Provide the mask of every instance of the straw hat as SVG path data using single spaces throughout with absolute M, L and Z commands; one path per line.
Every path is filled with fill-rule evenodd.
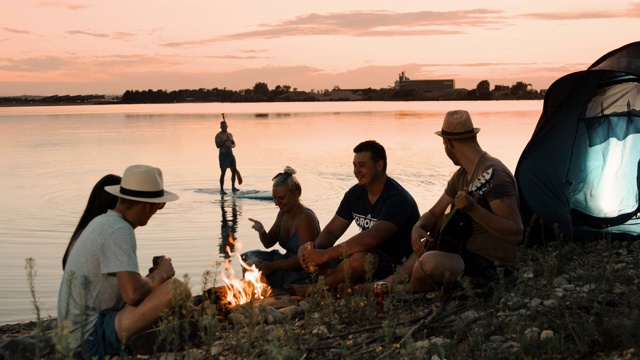
M 480 130 L 480 128 L 474 128 L 470 115 L 466 110 L 454 110 L 446 113 L 441 131 L 436 131 L 435 134 L 444 138 L 451 139 L 462 139 L 475 136 Z
M 179 196 L 163 189 L 163 180 L 162 171 L 158 168 L 146 165 L 131 165 L 125 171 L 120 185 L 105 186 L 105 191 L 122 198 L 151 203 L 160 203 L 178 200 Z

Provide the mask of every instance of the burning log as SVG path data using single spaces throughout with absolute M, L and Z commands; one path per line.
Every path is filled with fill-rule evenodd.
M 198 297 L 194 298 L 193 304 L 197 306 L 206 302 L 215 307 L 218 312 L 224 314 L 228 314 L 228 310 L 233 307 L 269 297 L 272 291 L 268 284 L 264 282 L 261 271 L 257 269 L 255 265 L 249 265 L 243 261 L 239 254 L 237 258 L 243 270 L 243 276 L 239 278 L 235 274 L 230 262 L 232 254 L 228 245 L 225 250 L 229 256 L 224 262 L 221 277 L 224 285 L 210 288 Z M 228 238 L 228 244 L 236 245 L 231 231 Z

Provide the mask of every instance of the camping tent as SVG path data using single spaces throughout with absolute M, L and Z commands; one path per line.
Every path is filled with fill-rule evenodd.
M 574 239 L 609 236 L 627 236 L 640 237 L 640 220 L 638 216 L 640 203 L 640 42 L 635 42 L 612 51 L 603 56 L 586 70 L 569 74 L 555 81 L 546 92 L 541 116 L 530 140 L 521 155 L 516 168 L 515 175 L 520 191 L 522 212 L 525 225 L 542 223 L 545 230 L 552 229 Z

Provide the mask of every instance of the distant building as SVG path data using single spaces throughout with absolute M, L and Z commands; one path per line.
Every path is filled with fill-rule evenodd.
M 399 74 L 399 78 L 395 82 L 395 90 L 410 89 L 423 91 L 428 92 L 434 91 L 451 90 L 455 89 L 455 80 L 451 79 L 427 80 L 411 80 L 406 76 L 404 70 Z

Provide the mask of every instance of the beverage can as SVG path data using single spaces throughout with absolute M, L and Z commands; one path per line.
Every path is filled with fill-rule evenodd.
M 386 281 L 379 281 L 374 284 L 374 295 L 376 310 L 378 312 L 384 311 L 384 304 L 389 294 L 389 287 Z
M 158 256 L 154 256 L 152 260 L 152 263 L 154 267 L 156 267 L 158 266 L 160 261 L 164 259 L 165 257 L 164 255 L 160 255 Z

